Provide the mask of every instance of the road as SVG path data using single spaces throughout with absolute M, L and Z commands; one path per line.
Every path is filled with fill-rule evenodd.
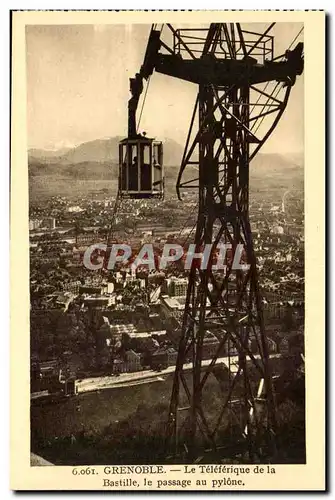
M 163 377 L 172 373 L 175 371 L 175 366 L 169 366 L 169 367 L 158 372 L 151 370 L 145 370 L 138 372 L 120 374 L 118 377 L 114 376 L 108 376 L 83 379 L 77 382 L 78 393 L 82 393 L 101 390 L 135 385 L 160 381 L 164 380 Z M 236 373 L 238 368 L 238 356 L 230 356 L 230 369 L 232 373 Z M 229 361 L 229 357 L 222 357 L 216 361 L 215 366 L 224 364 L 228 369 Z M 184 370 L 188 370 L 192 369 L 192 363 L 186 363 L 184 366 Z M 209 360 L 203 360 L 202 365 L 204 367 L 208 366 L 211 362 L 210 358 Z M 270 355 L 270 358 L 280 357 L 279 353 L 274 355 Z M 259 359 L 260 355 L 256 355 L 254 358 Z
M 139 372 L 125 373 L 118 376 L 110 376 L 90 378 L 84 379 L 78 382 L 77 383 L 78 393 L 80 393 L 98 390 L 133 385 L 136 383 L 157 381 L 165 375 L 171 374 L 176 370 L 174 365 L 166 368 L 158 372 L 151 370 L 144 370 Z M 216 365 L 221 364 L 228 364 L 228 358 L 219 358 L 216 363 Z M 192 367 L 192 363 L 187 363 L 183 366 L 185 370 L 190 370 Z M 201 366 L 207 366 L 210 364 L 211 360 L 204 360 Z M 237 361 L 239 357 L 232 358 Z

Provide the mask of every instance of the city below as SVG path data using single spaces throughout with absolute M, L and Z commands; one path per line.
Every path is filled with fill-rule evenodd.
M 122 415 L 128 421 L 140 412 L 142 402 L 149 405 L 167 405 L 177 355 L 189 273 L 180 262 L 172 262 L 163 270 L 150 270 L 144 265 L 135 270 L 121 262 L 112 270 L 89 271 L 83 264 L 84 253 L 90 245 L 108 242 L 115 198 L 107 196 L 105 188 L 88 194 L 68 197 L 59 195 L 46 197 L 30 204 L 30 285 L 32 440 L 33 450 L 51 461 L 57 460 L 60 443 L 67 439 L 78 447 L 79 435 L 100 435 L 106 424 L 106 400 L 112 398 L 118 409 L 113 425 L 121 425 Z M 250 205 L 250 216 L 258 268 L 270 362 L 275 379 L 279 381 L 284 372 L 295 372 L 295 380 L 304 375 L 304 242 L 302 189 L 271 189 L 254 193 Z M 193 241 L 196 218 L 196 193 L 181 203 L 169 191 L 165 200 L 124 200 L 112 226 L 112 241 L 129 245 L 135 254 L 146 242 L 152 244 L 158 259 L 165 243 L 180 244 L 184 249 Z M 236 349 L 227 341 L 222 348 L 216 364 L 233 376 L 237 366 Z M 202 366 L 207 366 L 220 345 L 220 337 L 214 327 L 205 332 Z M 100 417 L 92 416 L 92 404 L 87 398 L 103 400 L 102 407 L 95 410 Z M 63 446 L 61 463 L 74 459 L 68 448 Z M 120 405 L 124 394 L 128 398 L 120 413 Z M 251 342 L 251 352 L 257 353 L 257 345 Z M 129 390 L 134 396 L 134 404 L 129 399 Z M 190 358 L 185 365 L 186 374 Z M 123 460 L 116 454 L 115 460 Z

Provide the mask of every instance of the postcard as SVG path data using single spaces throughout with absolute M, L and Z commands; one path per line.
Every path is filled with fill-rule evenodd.
M 325 85 L 325 13 L 321 11 L 268 11 L 12 11 L 11 168 L 11 489 L 16 490 L 183 491 L 325 491 L 325 468 Z

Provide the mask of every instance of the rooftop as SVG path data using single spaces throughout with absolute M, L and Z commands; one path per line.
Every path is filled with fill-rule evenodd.
M 164 295 L 165 296 L 161 296 L 161 300 L 171 309 L 180 310 L 178 311 L 183 311 L 185 307 L 185 297 L 171 297 Z

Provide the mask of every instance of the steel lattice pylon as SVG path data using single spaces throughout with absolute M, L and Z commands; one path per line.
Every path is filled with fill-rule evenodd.
M 200 460 L 204 450 L 228 457 L 238 456 L 253 461 L 257 456 L 275 459 L 276 445 L 276 413 L 267 343 L 258 284 L 256 261 L 249 218 L 249 163 L 274 129 L 286 106 L 294 79 L 279 80 L 270 75 L 260 83 L 236 74 L 236 84 L 221 85 L 200 83 L 177 185 L 177 191 L 197 188 L 199 197 L 198 216 L 194 242 L 196 250 L 201 251 L 207 243 L 211 245 L 211 258 L 218 252 L 222 243 L 230 244 L 233 255 L 238 245 L 243 245 L 248 269 L 233 270 L 233 259 L 227 260 L 225 273 L 213 270 L 210 257 L 204 269 L 193 263 L 190 272 L 167 427 L 167 443 L 169 451 L 177 457 L 184 453 L 188 456 L 187 460 Z M 202 60 L 215 54 L 216 58 L 230 59 L 235 62 L 254 56 L 264 38 L 270 42 L 268 51 L 263 46 L 263 52 L 271 62 L 273 56 L 273 39 L 267 35 L 268 30 L 248 44 L 239 25 L 211 25 L 206 38 L 200 42 Z M 220 342 L 208 363 L 203 363 L 207 332 L 213 332 Z M 213 376 L 218 380 L 219 404 L 211 405 L 208 396 L 207 387 L 213 395 Z M 174 35 L 180 42 L 174 45 L 188 53 L 187 40 L 181 30 Z M 184 173 L 189 165 L 198 169 L 198 177 L 183 181 Z M 190 371 L 184 370 L 184 365 L 190 361 L 194 368 Z
M 188 460 L 200 460 L 204 450 L 219 454 L 219 458 L 240 455 L 241 460 L 275 459 L 276 445 L 276 412 L 257 275 L 257 270 L 249 218 L 249 164 L 276 127 L 286 107 L 292 86 L 303 70 L 303 43 L 281 55 L 274 55 L 274 38 L 269 34 L 275 23 L 270 24 L 262 34 L 243 29 L 239 23 L 213 23 L 207 28 L 176 29 L 167 23 L 172 43 L 154 24 L 151 30 L 143 63 L 138 74 L 131 81 L 132 97 L 129 102 L 129 139 L 140 138 L 136 132 L 136 111 L 143 88 L 143 79 L 148 81 L 143 103 L 153 71 L 198 85 L 198 91 L 177 183 L 178 196 L 190 190 L 198 190 L 198 215 L 194 243 L 195 249 L 200 253 L 207 244 L 210 248 L 208 261 L 203 267 L 193 263 L 190 272 L 167 427 L 167 447 L 179 461 L 181 453 L 186 453 Z M 211 263 L 223 245 L 229 244 L 233 255 L 242 244 L 247 265 L 236 270 L 234 258 L 227 258 L 224 272 L 214 268 Z M 209 353 L 208 340 L 211 334 L 219 341 Z M 186 370 L 184 364 L 192 362 L 192 370 Z M 212 378 L 218 382 L 218 391 L 213 387 Z

